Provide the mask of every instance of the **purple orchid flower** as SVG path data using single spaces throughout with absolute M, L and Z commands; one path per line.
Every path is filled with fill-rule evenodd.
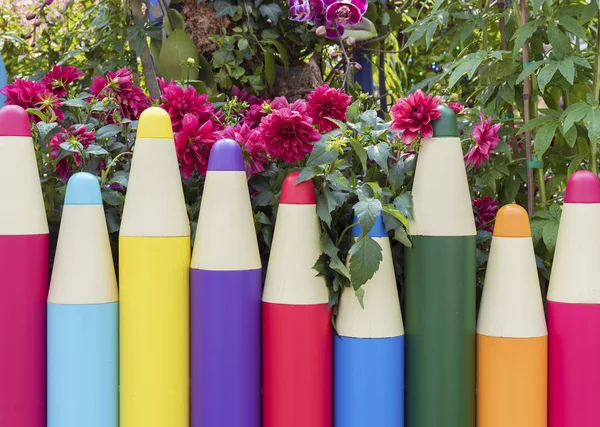
M 327 38 L 336 38 L 343 34 L 346 26 L 358 24 L 361 20 L 368 7 L 368 0 L 324 0 L 326 8 L 325 13 L 325 18 L 327 22 Z
M 294 21 L 303 22 L 312 20 L 319 15 L 323 14 L 324 10 L 324 4 L 323 0 L 288 0 L 289 8 L 289 19 Z

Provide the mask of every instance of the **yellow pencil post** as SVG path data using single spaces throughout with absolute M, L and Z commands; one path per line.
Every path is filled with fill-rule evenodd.
M 190 231 L 169 116 L 163 109 L 150 108 L 141 115 L 124 209 L 119 241 L 120 313 L 120 427 L 189 427 L 189 293 Z

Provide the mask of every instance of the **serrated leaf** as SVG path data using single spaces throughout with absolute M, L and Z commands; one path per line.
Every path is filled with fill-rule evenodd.
M 381 202 L 377 199 L 369 198 L 371 199 L 364 199 L 356 203 L 353 208 L 355 215 L 356 215 L 361 226 L 362 234 L 365 235 L 371 230 L 375 223 L 377 218 L 380 214 L 382 210 L 382 206 Z
M 513 53 L 513 61 L 517 57 L 519 52 L 525 43 L 536 31 L 541 22 L 540 18 L 521 26 L 514 34 L 512 39 L 515 40 L 514 48 Z
M 95 134 L 96 139 L 100 139 L 109 138 L 113 137 L 117 135 L 121 132 L 121 128 L 118 126 L 114 124 L 109 124 L 100 128 Z
M 570 16 L 566 15 L 560 15 L 558 19 L 560 25 L 561 25 L 567 30 L 576 36 L 582 39 L 586 39 L 585 31 L 582 25 L 575 19 Z
M 172 79 L 181 81 L 186 80 L 198 80 L 199 72 L 196 67 L 190 67 L 186 65 L 187 61 L 191 58 L 197 67 L 199 63 L 198 51 L 192 39 L 184 31 L 176 29 L 172 33 L 164 42 L 161 49 L 158 64 L 159 74 L 168 81 Z
M 350 273 L 347 266 L 341 261 L 338 254 L 339 250 L 334 243 L 327 233 L 322 233 L 320 240 L 320 246 L 323 253 L 327 255 L 330 259 L 329 264 L 328 264 L 330 268 L 350 280 Z
M 388 180 L 394 192 L 398 190 L 402 185 L 404 181 L 405 177 L 405 172 L 404 163 L 402 159 L 400 159 L 391 167 L 388 176 Z
M 571 43 L 565 33 L 561 31 L 556 26 L 548 25 L 548 36 L 549 42 L 553 49 L 553 52 L 559 57 L 564 57 L 570 55 L 572 51 Z
M 213 6 L 216 12 L 215 17 L 217 18 L 222 17 L 227 15 L 230 16 L 234 16 L 237 11 L 237 5 L 232 5 L 229 1 L 225 0 L 216 0 Z
M 374 239 L 367 235 L 365 235 L 358 238 L 349 251 L 349 268 L 352 285 L 355 290 L 359 288 L 372 278 L 375 273 L 378 269 L 379 265 L 382 260 L 382 250 L 380 246 Z
M 69 99 L 63 102 L 64 107 L 65 106 L 79 108 L 86 108 L 88 104 L 82 99 L 78 98 L 73 98 L 75 99 Z
M 390 204 L 385 204 L 382 208 L 383 212 L 384 212 L 398 220 L 404 227 L 408 227 L 408 218 L 398 210 L 396 209 L 394 205 Z
M 413 219 L 413 204 L 412 195 L 410 192 L 406 192 L 395 198 L 393 204 L 398 211 L 400 211 L 405 217 L 409 219 Z
M 331 218 L 331 213 L 338 205 L 336 200 L 333 196 L 330 190 L 325 186 L 322 191 L 317 200 L 317 213 L 320 219 L 324 222 L 329 226 L 331 226 L 332 216 Z
M 322 172 L 322 169 L 318 166 L 310 166 L 302 169 L 296 181 L 296 184 L 306 181 L 313 178 L 313 177 Z
M 573 84 L 575 75 L 575 64 L 570 58 L 566 58 L 558 62 L 558 69 L 560 72 L 570 84 Z
M 111 189 L 107 189 L 103 191 L 102 192 L 102 197 L 103 201 L 109 205 L 114 206 L 121 206 L 122 202 L 123 202 L 124 198 L 120 192 Z
M 563 133 L 567 132 L 573 127 L 575 123 L 583 119 L 591 110 L 591 106 L 589 104 L 582 102 L 570 105 L 563 113 L 560 120 L 563 120 L 563 128 L 562 126 Z
M 87 147 L 85 151 L 87 154 L 100 155 L 108 155 L 109 153 L 102 147 L 98 145 L 92 144 Z
M 394 239 L 398 241 L 404 245 L 406 247 L 410 248 L 412 247 L 412 243 L 410 239 L 406 230 L 402 227 L 399 227 L 395 229 Z
M 546 124 L 540 128 L 535 137 L 534 144 L 535 151 L 539 159 L 541 159 L 543 155 L 549 147 L 555 135 L 556 130 L 558 127 L 558 121 L 554 121 Z
M 542 237 L 548 251 L 552 253 L 555 249 L 556 243 L 559 227 L 559 223 L 554 221 L 548 221 L 544 226 L 542 232 Z
M 549 83 L 556 72 L 558 68 L 558 64 L 556 61 L 552 61 L 542 68 L 542 69 L 538 75 L 538 85 L 541 93 L 543 93 L 547 84 Z
M 109 182 L 109 184 L 118 184 L 126 188 L 128 185 L 128 181 L 129 175 L 128 173 L 123 171 L 119 171 L 118 173 L 117 171 Z
M 369 146 L 367 149 L 367 153 L 370 160 L 374 161 L 387 173 L 389 168 L 388 161 L 390 154 L 390 146 L 385 142 L 378 143 L 380 144 Z
M 277 25 L 279 18 L 283 12 L 283 9 L 278 4 L 274 3 L 268 4 L 262 4 L 259 8 L 261 15 L 272 21 L 273 25 Z
M 42 121 L 35 124 L 38 130 L 40 141 L 42 145 L 46 145 L 47 141 L 60 131 L 60 128 L 56 122 L 50 123 L 46 123 Z
M 328 164 L 337 159 L 339 155 L 338 151 L 334 149 L 326 149 L 330 146 L 324 141 L 318 141 L 314 146 L 311 154 L 307 162 L 307 166 L 317 166 L 321 165 Z

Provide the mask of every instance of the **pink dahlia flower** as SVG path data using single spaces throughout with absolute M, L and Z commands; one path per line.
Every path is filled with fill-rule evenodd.
M 198 119 L 194 114 L 184 114 L 181 126 L 181 130 L 175 134 L 175 143 L 177 155 L 181 165 L 181 173 L 184 178 L 191 177 L 195 168 L 201 176 L 206 174 L 209 154 L 213 144 L 215 143 L 218 137 L 214 124 L 210 119 L 201 124 Z
M 248 178 L 257 173 L 265 171 L 264 166 L 268 161 L 268 156 L 262 142 L 260 133 L 257 129 L 253 129 L 245 124 L 239 124 L 235 127 L 229 126 L 220 133 L 220 138 L 229 138 L 238 142 L 242 148 L 246 167 L 246 173 Z
M 53 120 L 52 115 L 61 122 L 64 118 L 63 112 L 60 109 L 62 104 L 56 95 L 48 90 L 43 83 L 20 79 L 16 79 L 13 83 L 1 88 L 0 92 L 6 96 L 6 105 L 18 105 L 25 109 L 36 109 L 41 111 L 49 120 Z M 34 115 L 30 115 L 31 120 L 36 123 L 40 121 L 40 118 Z
M 90 93 L 98 100 L 109 98 L 116 104 L 122 118 L 126 118 L 130 120 L 137 120 L 142 112 L 150 106 L 150 100 L 140 88 L 134 87 L 131 73 L 125 67 L 115 72 L 108 72 L 106 77 L 99 76 L 95 76 L 90 87 Z
M 492 152 L 497 146 L 499 142 L 498 131 L 500 127 L 500 124 L 492 125 L 492 118 L 486 119 L 482 112 L 480 114 L 480 124 L 473 126 L 472 136 L 476 144 L 472 146 L 465 156 L 466 165 L 475 167 L 479 167 L 485 163 L 489 158 Z
M 270 114 L 262 119 L 259 129 L 262 142 L 267 152 L 271 157 L 281 159 L 290 164 L 303 159 L 308 154 L 312 152 L 313 147 L 313 143 L 319 140 L 321 136 L 319 132 L 312 126 L 312 122 L 310 118 L 288 108 L 284 108 L 275 110 Z
M 346 112 L 348 107 L 352 101 L 351 97 L 340 90 L 332 88 L 325 84 L 316 89 L 307 96 L 308 102 L 307 107 L 307 111 L 313 122 L 322 133 L 329 132 L 339 126 L 327 119 L 330 118 L 341 121 L 346 121 Z
M 166 110 L 171 118 L 174 133 L 179 132 L 183 126 L 183 118 L 188 114 L 194 115 L 199 123 L 204 123 L 207 121 L 213 121 L 215 126 L 215 131 L 222 129 L 220 122 L 214 108 L 213 104 L 207 101 L 208 96 L 204 94 L 199 95 L 194 87 L 189 87 L 185 89 L 173 81 L 163 86 L 163 93 L 160 107 Z
M 53 136 L 50 141 L 50 157 L 54 160 L 58 157 L 60 150 L 60 144 L 67 142 L 75 144 L 80 143 L 83 147 L 84 150 L 95 141 L 95 131 L 87 131 L 85 125 L 80 125 L 76 127 L 72 125 L 69 130 L 62 128 L 61 131 Z M 69 179 L 72 169 L 67 157 L 60 159 L 56 165 L 56 172 L 65 182 Z M 81 166 L 81 158 L 79 153 L 72 152 L 74 161 L 77 166 Z
M 281 96 L 273 99 L 270 104 L 271 110 L 277 110 L 286 108 L 304 115 L 307 111 L 307 105 L 305 100 L 299 99 L 290 104 L 285 96 Z
M 404 132 L 402 133 L 402 141 L 406 144 L 410 144 L 417 138 L 420 133 L 423 138 L 431 138 L 433 135 L 432 121 L 440 117 L 441 113 L 437 108 L 442 97 L 429 95 L 425 96 L 421 90 L 417 90 L 415 93 L 410 95 L 406 98 L 401 98 L 391 109 L 392 121 L 390 125 L 390 129 Z
M 491 232 L 493 231 L 493 222 L 498 211 L 498 201 L 487 194 L 484 198 L 473 198 L 472 202 L 475 219 L 475 222 L 477 230 L 483 230 Z
M 85 75 L 75 67 L 71 66 L 62 67 L 56 64 L 45 76 L 41 81 L 46 87 L 49 90 L 58 97 L 63 98 L 67 96 L 67 87 L 72 83 L 83 76 Z
M 463 111 L 465 107 L 461 104 L 457 102 L 452 102 L 448 104 L 448 107 L 457 115 L 458 115 Z
M 245 115 L 241 120 L 241 123 L 246 124 L 251 128 L 257 128 L 260 124 L 262 118 L 267 116 L 271 110 L 270 101 L 266 101 L 259 105 L 251 105 Z

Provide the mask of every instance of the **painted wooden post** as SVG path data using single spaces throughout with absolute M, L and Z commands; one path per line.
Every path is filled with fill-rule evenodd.
M 408 427 L 475 427 L 475 256 L 476 232 L 465 168 L 455 114 L 447 107 L 441 105 L 442 116 L 432 123 L 435 137 L 422 140 L 417 162 L 413 187 L 414 219 L 409 223 L 413 247 L 406 250 L 406 354 L 406 423 Z
M 332 397 L 333 391 L 331 310 L 328 310 L 328 291 L 324 277 L 318 277 L 312 268 L 320 255 L 320 225 L 316 210 L 316 198 L 313 182 L 309 180 L 296 185 L 299 172 L 288 174 L 283 183 L 263 296 L 263 427 L 332 427 Z
M 528 216 L 527 212 L 520 205 L 511 204 L 501 207 L 496 217 L 477 326 L 477 427 L 547 427 L 547 368 L 548 340 L 545 316 Z
M 334 352 L 335 356 L 334 370 L 335 400 L 335 427 L 360 427 L 367 426 L 390 427 L 404 427 L 404 330 L 389 238 L 380 215 L 375 224 L 368 234 L 382 247 L 383 259 L 375 276 L 364 285 L 363 309 L 360 304 L 352 288 L 344 288 L 340 301 L 337 323 L 337 329 L 339 336 L 335 338 Z M 359 237 L 363 232 L 358 224 L 353 229 L 353 237 Z
M 155 106 L 143 112 L 140 119 L 119 237 L 120 319 L 120 427 L 189 427 L 189 287 L 190 231 L 170 120 L 166 111 Z
M 7 76 L 5 66 L 1 54 L 0 56 L 0 89 L 7 85 Z M 2 108 L 3 107 L 6 100 L 6 96 L 1 93 L 0 94 L 0 108 Z
M 119 427 L 118 290 L 109 238 L 98 180 L 96 176 L 84 172 L 74 174 L 68 181 L 56 253 L 54 261 L 48 301 L 48 427 Z
M 241 147 L 237 142 L 227 139 L 218 141 L 211 150 L 196 232 L 191 271 L 192 427 L 261 427 L 261 343 L 260 324 L 262 281 L 261 264 Z
M 600 183 L 595 175 L 588 171 L 579 171 L 570 176 L 567 184 L 547 298 L 547 308 L 549 339 L 549 427 L 594 427 L 598 425 L 600 418 L 600 364 L 600 287 Z
M 0 110 L 0 171 L 0 179 L 4 183 L 0 189 L 2 204 L 0 213 L 0 426 L 38 427 L 46 425 L 46 300 L 48 289 L 48 226 L 28 115 L 20 106 L 6 106 Z

